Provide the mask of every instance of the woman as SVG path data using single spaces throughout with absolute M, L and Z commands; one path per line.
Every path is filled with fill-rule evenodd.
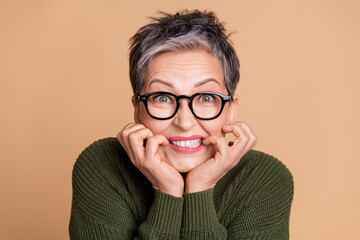
M 133 89 L 134 122 L 125 126 L 116 138 L 108 138 L 95 142 L 81 153 L 73 169 L 73 202 L 69 231 L 72 239 L 257 239 L 288 239 L 289 216 L 293 193 L 292 176 L 286 167 L 274 157 L 258 151 L 250 150 L 256 143 L 256 137 L 246 123 L 235 121 L 238 101 L 235 91 L 239 78 L 239 66 L 238 59 L 222 25 L 212 12 L 184 11 L 174 15 L 163 13 L 161 17 L 152 19 L 151 23 L 143 27 L 131 38 L 130 57 L 130 77 Z M 224 137 L 228 132 L 235 135 L 235 142 L 228 143 Z

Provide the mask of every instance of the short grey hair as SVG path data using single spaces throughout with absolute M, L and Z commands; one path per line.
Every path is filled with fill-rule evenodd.
M 223 25 L 218 19 L 213 12 L 201 11 L 197 10 L 191 11 L 186 10 L 173 14 L 161 12 L 159 17 L 152 17 L 150 23 L 140 28 L 130 40 L 130 53 L 129 57 L 130 79 L 134 94 L 134 96 L 138 96 L 143 88 L 145 74 L 148 66 L 152 59 L 161 53 L 168 52 L 192 50 L 203 48 L 207 49 L 209 53 L 218 58 L 222 66 L 225 84 L 229 94 L 233 96 L 240 77 L 239 70 L 239 61 L 228 35 Z

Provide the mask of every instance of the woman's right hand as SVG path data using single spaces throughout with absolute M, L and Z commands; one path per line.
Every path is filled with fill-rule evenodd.
M 158 153 L 158 149 L 160 145 L 167 146 L 169 143 L 166 137 L 162 135 L 153 135 L 150 129 L 146 128 L 143 124 L 131 123 L 127 125 L 118 133 L 117 138 L 127 153 L 132 162 L 144 175 L 152 184 L 154 188 L 173 196 L 182 197 L 184 190 L 184 180 L 178 171 L 167 163 L 163 161 Z M 146 142 L 146 146 L 144 146 L 144 142 Z

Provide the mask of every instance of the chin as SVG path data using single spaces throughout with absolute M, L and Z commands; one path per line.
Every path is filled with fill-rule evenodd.
M 193 156 L 168 156 L 164 155 L 167 156 L 164 158 L 167 163 L 173 167 L 179 172 L 181 173 L 185 173 L 189 172 L 193 169 L 195 168 L 203 162 L 206 160 L 202 160 L 197 157 Z
M 177 163 L 179 162 L 176 163 L 177 166 L 173 166 L 178 172 L 183 173 L 187 173 L 194 169 L 195 168 L 202 163 L 194 164 L 195 163 L 191 164 Z
M 179 172 L 181 173 L 185 173 L 189 172 L 207 160 L 211 158 L 211 154 L 205 154 L 203 153 L 208 153 L 211 151 L 205 151 L 210 149 L 202 149 L 202 151 L 195 153 L 179 153 L 175 152 L 171 149 L 167 148 L 169 149 L 161 149 L 164 150 L 161 154 L 163 160 L 173 167 Z

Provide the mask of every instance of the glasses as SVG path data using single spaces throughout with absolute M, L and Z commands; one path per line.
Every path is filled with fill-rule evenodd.
M 179 108 L 180 104 L 180 99 L 184 98 L 189 99 L 189 107 L 191 111 L 195 117 L 201 120 L 211 120 L 217 118 L 221 114 L 225 104 L 229 101 L 231 97 L 223 94 L 212 92 L 200 92 L 195 94 L 191 96 L 185 95 L 180 95 L 178 96 L 172 93 L 168 92 L 154 92 L 142 95 L 139 95 L 137 99 L 144 103 L 146 109 L 148 114 L 153 118 L 159 120 L 166 120 L 172 118 L 177 112 Z

